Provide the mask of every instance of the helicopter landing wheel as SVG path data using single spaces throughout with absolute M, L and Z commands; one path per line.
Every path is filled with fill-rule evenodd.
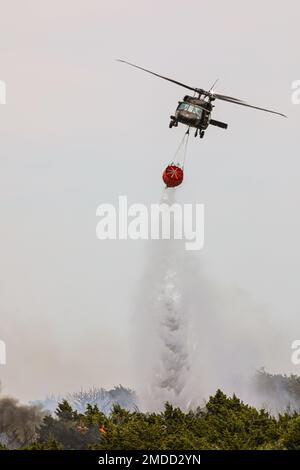
M 203 130 L 201 131 L 200 132 L 200 138 L 202 139 L 204 137 L 205 133 Z
M 174 124 L 174 121 L 170 121 L 169 126 L 169 128 L 172 128 Z
M 197 137 L 198 133 L 198 129 L 197 128 L 194 134 L 194 137 Z

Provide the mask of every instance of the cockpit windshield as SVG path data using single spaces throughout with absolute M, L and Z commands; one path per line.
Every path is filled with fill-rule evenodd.
M 193 105 L 189 103 L 185 102 L 183 102 L 179 105 L 178 110 L 184 110 L 197 115 L 198 118 L 201 118 L 203 110 L 198 106 L 197 105 Z

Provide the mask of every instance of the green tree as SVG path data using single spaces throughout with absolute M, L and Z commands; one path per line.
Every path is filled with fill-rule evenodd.
M 300 450 L 300 416 L 294 416 L 289 422 L 286 430 L 282 437 L 282 443 L 285 448 L 289 450 Z

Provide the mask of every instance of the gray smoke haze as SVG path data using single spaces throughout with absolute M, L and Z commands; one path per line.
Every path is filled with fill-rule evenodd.
M 150 261 L 141 287 L 137 310 L 134 318 L 135 328 L 136 363 L 139 403 L 142 409 L 153 410 L 161 409 L 166 400 L 185 409 L 191 406 L 198 406 L 219 388 L 230 394 L 235 393 L 248 402 L 257 406 L 264 404 L 266 396 L 254 386 L 253 379 L 255 372 L 263 366 L 278 368 L 283 354 L 282 349 L 285 345 L 283 334 L 279 334 L 272 325 L 269 313 L 265 307 L 257 304 L 241 289 L 218 285 L 208 279 L 205 270 L 205 258 L 184 250 L 184 241 L 165 240 L 154 243 L 148 257 Z M 166 190 L 163 201 L 171 205 L 174 201 L 175 190 Z M 285 401 L 279 407 L 284 408 L 289 402 Z
M 64 395 L 49 395 L 43 400 L 32 401 L 32 404 L 37 406 L 53 415 L 58 406 L 63 400 L 67 400 L 73 409 L 81 413 L 85 412 L 88 404 L 93 406 L 97 405 L 98 409 L 105 414 L 109 414 L 114 404 L 118 404 L 122 407 L 131 411 L 135 409 L 137 400 L 136 395 L 134 391 L 120 385 L 110 390 L 105 390 L 104 388 L 92 387 L 88 389 L 81 389 L 80 391 L 70 392 Z
M 20 404 L 17 399 L 10 397 L 4 397 L 6 396 L 0 398 L 0 444 L 4 445 L 9 448 L 12 449 L 29 444 L 35 440 L 36 436 L 36 431 L 42 421 L 45 414 L 41 410 L 39 406 Z
M 271 374 L 266 372 L 263 368 L 257 372 L 252 383 L 252 393 L 256 396 L 258 396 L 263 406 L 263 408 L 276 415 L 285 412 L 291 413 L 300 411 L 300 377 L 295 375 L 288 376 L 284 374 Z

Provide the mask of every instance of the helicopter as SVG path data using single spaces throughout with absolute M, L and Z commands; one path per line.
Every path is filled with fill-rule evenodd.
M 207 91 L 203 89 L 190 86 L 173 79 L 163 76 L 144 68 L 121 59 L 117 59 L 118 61 L 126 64 L 183 87 L 194 92 L 194 96 L 185 95 L 183 99 L 178 102 L 178 105 L 174 114 L 170 116 L 169 128 L 177 127 L 179 122 L 180 123 L 188 126 L 188 134 L 190 127 L 195 128 L 194 136 L 197 137 L 197 134 L 202 139 L 208 126 L 211 125 L 224 129 L 228 129 L 228 124 L 211 118 L 211 114 L 215 106 L 212 104 L 215 100 L 219 100 L 263 111 L 284 117 L 288 117 L 281 113 L 264 108 L 251 105 L 244 101 L 233 97 L 217 93 L 214 92 L 214 88 L 218 80 L 216 80 L 212 87 Z

